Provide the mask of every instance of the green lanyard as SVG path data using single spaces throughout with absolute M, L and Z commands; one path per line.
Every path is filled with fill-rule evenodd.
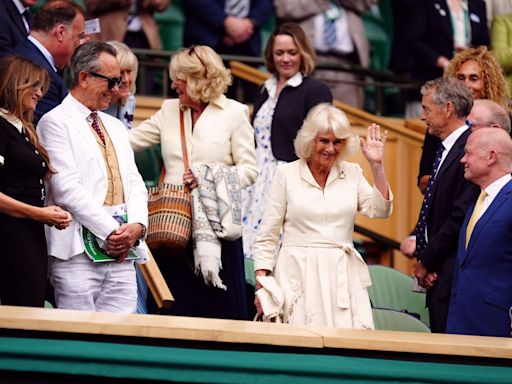
M 470 35 L 471 33 L 469 15 L 469 13 L 466 5 L 466 8 L 463 7 L 463 14 L 464 24 L 463 22 L 464 30 L 464 38 L 466 47 L 470 47 L 471 37 Z M 453 14 L 450 11 L 450 18 L 452 27 L 452 31 L 455 35 L 455 23 Z M 454 48 L 454 55 L 456 54 L 455 47 Z

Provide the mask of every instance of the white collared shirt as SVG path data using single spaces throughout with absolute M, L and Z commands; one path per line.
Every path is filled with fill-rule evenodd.
M 41 52 L 50 64 L 51 65 L 55 72 L 57 72 L 57 67 L 56 69 L 53 57 L 49 51 L 36 39 L 33 36 L 29 35 L 28 38 Z
M 437 169 L 437 170 L 441 169 L 441 167 L 449 152 L 455 143 L 464 132 L 468 129 L 469 129 L 468 125 L 465 124 L 454 131 L 447 137 L 442 142 L 442 144 L 445 148 L 442 155 L 440 163 Z M 436 171 L 436 175 L 437 177 L 437 173 Z
M 484 200 L 482 210 L 480 216 L 487 210 L 501 190 L 512 178 L 511 174 L 506 174 L 500 178 L 496 180 L 484 189 L 487 195 Z
M 272 77 L 266 80 L 264 84 L 270 98 L 275 99 L 276 95 L 277 87 L 277 79 L 274 75 Z M 287 80 L 283 89 L 288 86 L 295 87 L 297 87 L 302 84 L 303 80 L 303 76 L 302 73 L 298 72 L 297 73 Z
M 21 121 L 13 114 L 2 108 L 0 108 L 0 116 L 7 120 L 8 122 L 17 128 L 20 133 L 22 133 L 23 129 L 23 125 Z
M 12 0 L 14 4 L 19 12 L 23 23 L 27 32 L 29 32 L 30 28 L 30 27 L 27 22 L 27 21 L 23 15 L 24 12 L 29 10 L 29 8 L 24 5 L 21 1 L 22 0 Z

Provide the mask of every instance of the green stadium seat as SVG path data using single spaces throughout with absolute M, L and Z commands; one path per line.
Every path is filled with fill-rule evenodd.
M 183 31 L 185 19 L 183 8 L 181 0 L 173 0 L 168 8 L 164 13 L 155 13 L 155 18 L 159 27 L 160 34 L 162 41 L 164 51 L 165 50 L 175 51 L 181 48 L 183 44 Z
M 412 292 L 412 278 L 397 270 L 379 265 L 370 265 L 369 269 L 372 281 L 372 286 L 368 288 L 369 297 L 374 308 L 391 309 L 415 315 L 427 326 L 429 325 L 428 311 L 425 307 L 425 293 Z
M 147 187 L 156 186 L 158 182 L 160 175 L 162 164 L 160 153 L 158 148 L 154 147 L 155 148 L 149 148 L 143 151 L 139 152 L 135 154 L 135 161 L 137 165 L 138 169 L 142 176 L 144 180 Z
M 255 287 L 255 278 L 254 267 L 254 263 L 253 259 L 244 258 L 245 264 L 245 274 L 246 282 L 252 286 L 253 287 Z
M 418 332 L 429 333 L 430 329 L 424 324 L 413 316 L 396 310 L 388 309 L 373 308 L 372 313 L 375 325 L 375 329 L 380 330 L 400 331 L 409 332 Z

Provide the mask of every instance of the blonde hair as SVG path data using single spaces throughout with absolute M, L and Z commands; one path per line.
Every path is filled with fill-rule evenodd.
M 200 45 L 196 45 L 186 49 L 182 49 L 172 57 L 169 67 L 169 73 L 172 81 L 181 80 L 186 82 L 186 88 L 188 96 L 195 102 L 201 101 L 207 103 L 213 100 L 225 92 L 232 81 L 232 77 L 230 72 L 224 65 L 220 56 L 211 47 Z
M 138 70 L 138 59 L 132 51 L 127 45 L 123 43 L 118 41 L 113 40 L 106 42 L 116 49 L 116 58 L 120 66 L 121 70 L 124 68 L 129 68 L 134 74 L 134 80 L 129 89 L 130 94 L 134 95 L 136 91 L 136 86 L 135 79 L 137 78 Z
M 39 152 L 48 166 L 48 171 L 50 175 L 56 172 L 51 168 L 49 157 L 46 150 L 40 143 L 33 124 L 33 111 L 24 109 L 23 103 L 23 99 L 26 93 L 40 87 L 43 96 L 48 89 L 50 84 L 50 77 L 47 70 L 20 56 L 6 56 L 0 60 L 0 107 L 17 117 L 22 123 L 25 134 L 30 142 Z
M 334 132 L 335 137 L 344 141 L 343 149 L 339 154 L 336 163 L 339 163 L 349 156 L 357 152 L 359 148 L 359 138 L 357 134 L 352 131 L 349 120 L 344 112 L 328 103 L 322 103 L 311 109 L 307 115 L 301 128 L 298 132 L 294 143 L 295 151 L 297 156 L 302 159 L 307 160 L 311 157 L 316 136 L 325 133 L 330 129 Z
M 445 76 L 456 78 L 457 72 L 462 64 L 468 61 L 472 60 L 476 62 L 480 68 L 483 82 L 483 99 L 488 99 L 494 101 L 499 104 L 508 109 L 508 95 L 506 81 L 501 67 L 493 54 L 484 45 L 479 47 L 466 49 L 456 54 L 451 60 L 445 72 Z

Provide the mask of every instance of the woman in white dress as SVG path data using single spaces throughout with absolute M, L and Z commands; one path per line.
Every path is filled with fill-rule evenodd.
M 384 169 L 384 146 L 388 132 L 381 134 L 379 125 L 373 124 L 369 127 L 366 140 L 360 138 L 360 146 L 371 167 L 375 184 L 373 189 L 363 176 L 360 165 L 343 160 L 358 149 L 358 136 L 352 132 L 349 121 L 343 112 L 328 104 L 320 104 L 310 111 L 295 141 L 295 149 L 299 160 L 278 166 L 273 181 L 261 227 L 254 249 L 256 276 L 273 275 L 284 293 L 284 321 L 291 324 L 351 328 L 374 328 L 367 288 L 371 283 L 367 265 L 354 247 L 352 239 L 355 217 L 357 212 L 370 217 L 388 217 L 392 210 L 392 196 Z M 278 247 L 281 229 L 284 236 L 279 250 Z M 255 302 L 258 312 L 263 312 L 257 298 Z

